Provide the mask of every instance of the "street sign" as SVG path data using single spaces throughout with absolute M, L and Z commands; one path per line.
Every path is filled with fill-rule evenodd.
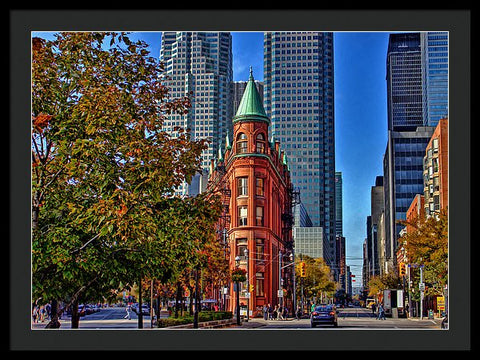
M 445 309 L 445 298 L 442 296 L 440 296 L 436 298 L 437 304 L 437 309 L 440 311 L 444 311 Z
M 250 298 L 250 292 L 246 292 L 245 295 L 246 298 Z
M 278 290 L 277 293 L 278 297 L 283 298 L 283 290 Z
M 419 283 L 419 290 L 421 291 L 425 291 L 425 283 Z

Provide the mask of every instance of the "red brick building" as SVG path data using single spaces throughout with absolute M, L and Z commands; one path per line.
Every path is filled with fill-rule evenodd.
M 233 119 L 233 140 L 231 146 L 227 136 L 225 153 L 220 152 L 218 160 L 212 161 L 209 188 L 222 195 L 224 200 L 224 214 L 221 221 L 220 230 L 226 245 L 226 253 L 231 269 L 239 267 L 247 270 L 247 280 L 241 285 L 240 300 L 241 308 L 245 311 L 248 305 L 250 316 L 256 316 L 261 314 L 263 306 L 268 304 L 275 305 L 281 303 L 291 311 L 293 284 L 293 268 L 290 256 L 292 248 L 292 187 L 289 169 L 285 154 L 280 149 L 280 142 L 268 142 L 268 133 L 270 120 L 265 113 L 262 101 L 254 82 L 252 71 L 237 112 Z M 236 309 L 236 298 L 233 287 L 230 283 L 225 309 L 232 311 Z M 284 297 L 279 297 L 278 289 L 283 289 Z

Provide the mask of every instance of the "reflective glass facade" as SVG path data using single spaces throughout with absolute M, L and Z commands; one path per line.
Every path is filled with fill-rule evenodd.
M 423 67 L 424 104 L 423 113 L 425 126 L 436 126 L 439 120 L 448 116 L 448 68 L 449 64 L 448 59 L 448 32 L 426 32 L 421 34 L 422 59 Z
M 210 159 L 215 158 L 220 147 L 225 149 L 225 140 L 228 128 L 230 135 L 232 131 L 233 103 L 232 89 L 233 75 L 232 35 L 228 32 L 163 32 L 162 36 L 160 59 L 165 64 L 164 82 L 170 89 L 170 98 L 180 98 L 191 94 L 192 106 L 188 114 L 175 114 L 169 115 L 164 124 L 166 130 L 173 133 L 176 126 L 186 129 L 191 129 L 192 136 L 197 139 L 208 139 L 212 141 L 202 155 L 203 169 L 208 170 L 210 163 Z M 199 191 L 191 189 L 186 184 L 178 191 L 184 194 Z M 194 179 L 192 183 L 198 183 L 198 179 Z
M 293 186 L 300 191 L 300 198 L 308 212 L 314 226 L 323 228 L 324 238 L 324 259 L 330 264 L 335 261 L 335 168 L 334 101 L 333 34 L 318 32 L 273 32 L 264 34 L 264 100 L 265 110 L 271 121 L 271 136 L 275 139 L 279 139 L 288 157 Z

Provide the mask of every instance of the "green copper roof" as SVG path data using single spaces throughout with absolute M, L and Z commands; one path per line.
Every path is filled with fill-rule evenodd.
M 269 119 L 265 112 L 262 100 L 258 92 L 253 76 L 252 69 L 250 66 L 250 76 L 247 84 L 241 101 L 236 114 L 233 119 L 233 122 L 244 120 L 258 120 L 265 121 L 270 123 Z

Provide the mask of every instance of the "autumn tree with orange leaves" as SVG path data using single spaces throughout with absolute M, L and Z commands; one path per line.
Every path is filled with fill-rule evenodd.
M 412 221 L 402 221 L 401 223 L 408 226 L 410 230 L 399 239 L 399 244 L 404 247 L 408 263 L 411 264 L 412 274 L 411 278 L 414 284 L 418 283 L 418 272 L 413 270 L 418 266 L 423 265 L 423 271 L 424 281 L 426 285 L 426 295 L 443 295 L 444 288 L 448 281 L 448 211 L 444 209 L 438 213 L 425 219 L 415 219 Z
M 184 199 L 174 196 L 174 189 L 185 181 L 189 182 L 201 166 L 201 153 L 206 147 L 206 141 L 192 139 L 188 131 L 178 130 L 177 137 L 166 133 L 163 128 L 164 116 L 175 113 L 184 114 L 190 110 L 189 98 L 171 99 L 168 88 L 162 84 L 163 65 L 150 55 L 143 41 L 132 42 L 125 33 L 57 33 L 54 41 L 32 38 L 32 298 L 43 302 L 60 300 L 75 310 L 79 301 L 95 301 L 106 298 L 117 290 L 139 282 L 142 277 L 160 279 L 164 282 L 174 279 L 185 266 L 198 264 L 198 253 L 203 251 L 220 213 L 220 207 L 215 197 L 205 195 Z M 58 327 L 55 318 L 48 326 Z

